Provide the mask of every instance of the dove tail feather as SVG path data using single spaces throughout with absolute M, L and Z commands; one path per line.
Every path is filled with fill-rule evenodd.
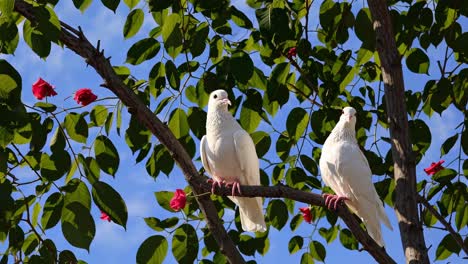
M 263 210 L 262 205 L 262 197 L 250 198 L 232 197 L 234 202 L 238 204 L 239 208 L 241 224 L 244 231 L 259 232 L 264 232 L 267 230 L 264 218 Z
M 393 227 L 392 227 L 388 217 L 386 213 L 382 203 L 379 198 L 378 203 L 378 215 L 380 220 L 382 220 L 385 225 L 386 226 L 391 230 L 393 231 Z

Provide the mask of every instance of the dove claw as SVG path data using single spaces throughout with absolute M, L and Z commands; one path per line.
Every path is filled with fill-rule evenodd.
M 324 194 L 323 196 L 325 200 L 325 205 L 331 210 L 336 210 L 337 207 L 340 202 L 348 200 L 349 202 L 349 198 L 342 196 L 328 194 Z
M 210 179 L 208 179 L 207 182 L 212 184 L 211 191 L 212 194 L 214 194 L 216 187 L 217 185 L 220 189 L 224 183 L 225 185 L 225 181 L 223 181 L 225 180 L 221 181 Z

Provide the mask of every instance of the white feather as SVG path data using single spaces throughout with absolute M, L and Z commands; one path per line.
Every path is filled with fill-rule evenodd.
M 227 105 L 221 100 L 227 100 L 227 93 L 222 90 L 217 90 L 210 95 L 206 127 L 207 133 L 202 139 L 200 146 L 201 157 L 204 168 L 215 180 L 231 182 L 237 181 L 242 185 L 260 185 L 259 163 L 254 144 L 250 136 L 237 122 L 227 110 Z M 240 197 L 232 197 L 228 197 L 239 206 L 240 216 L 242 227 L 245 231 L 260 232 L 266 231 L 266 225 L 264 219 L 262 201 L 261 197 L 252 198 Z
M 379 245 L 384 246 L 384 242 L 382 238 L 381 231 L 380 220 L 389 228 L 392 229 L 390 222 L 384 210 L 382 202 L 379 197 L 371 180 L 372 173 L 366 158 L 358 146 L 355 134 L 356 111 L 350 107 L 346 107 L 344 110 L 340 120 L 324 143 L 320 160 L 320 167 L 322 178 L 326 184 L 339 196 L 347 197 L 350 200 L 345 202 L 350 209 L 360 217 L 365 224 L 369 234 Z

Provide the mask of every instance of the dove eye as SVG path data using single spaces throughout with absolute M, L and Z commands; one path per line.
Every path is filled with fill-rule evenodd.
M 218 96 L 216 94 L 212 97 L 215 99 L 217 99 Z

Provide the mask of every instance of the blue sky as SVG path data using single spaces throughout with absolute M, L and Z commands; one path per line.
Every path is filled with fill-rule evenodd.
M 96 234 L 89 253 L 85 250 L 75 249 L 64 240 L 59 225 L 47 232 L 45 237 L 51 237 L 56 243 L 59 250 L 70 249 L 80 258 L 90 263 L 100 263 L 104 261 L 111 263 L 134 263 L 137 250 L 140 244 L 148 237 L 155 234 L 143 221 L 144 217 L 152 216 L 163 218 L 180 214 L 168 213 L 157 205 L 153 192 L 163 190 L 171 191 L 186 185 L 181 172 L 177 168 L 173 171 L 170 178 L 160 175 L 155 182 L 147 173 L 143 163 L 135 165 L 130 149 L 126 146 L 123 136 L 119 137 L 113 133 L 112 139 L 119 149 L 121 165 L 115 179 L 102 173 L 101 180 L 111 184 L 123 197 L 127 204 L 129 215 L 126 232 L 122 227 L 99 219 L 99 211 L 95 206 L 92 211 L 96 222 Z M 21 73 L 23 80 L 23 90 L 22 101 L 31 106 L 37 101 L 31 94 L 31 86 L 39 76 L 55 85 L 58 95 L 48 100 L 61 107 L 76 106 L 71 96 L 73 92 L 80 88 L 90 88 L 101 98 L 113 96 L 107 89 L 98 86 L 103 82 L 91 67 L 86 67 L 84 60 L 69 50 L 54 46 L 49 57 L 44 61 L 37 57 L 22 40 L 14 56 L 0 55 L 0 58 L 5 58 Z M 129 10 L 122 2 L 115 14 L 103 6 L 100 1 L 94 1 L 88 10 L 83 14 L 73 6 L 72 1 L 61 1 L 56 8 L 56 12 L 60 19 L 74 27 L 81 26 L 89 40 L 95 44 L 99 38 L 107 56 L 112 56 L 112 65 L 123 65 L 126 58 L 126 52 L 133 43 L 145 36 L 156 25 L 150 14 L 146 15 L 143 27 L 137 35 L 129 40 L 124 40 L 122 32 L 123 25 Z M 440 158 L 439 149 L 444 140 L 455 133 L 453 129 L 464 119 L 454 108 L 450 108 L 441 115 L 434 114 L 430 120 L 421 114 L 422 119 L 428 123 L 432 134 L 432 145 L 417 167 L 418 180 L 427 179 L 422 169 Z M 270 229 L 270 249 L 265 256 L 255 256 L 259 263 L 290 261 L 295 264 L 300 261 L 301 253 L 290 255 L 287 249 L 288 240 L 294 235 L 309 236 L 317 224 L 319 228 L 324 221 L 322 218 L 321 222 L 311 225 L 304 223 L 293 234 L 287 225 L 280 231 Z M 370 263 L 374 260 L 365 252 L 350 251 L 343 248 L 338 239 L 328 245 L 316 231 L 312 238 L 323 243 L 327 250 L 326 263 Z M 389 254 L 400 264 L 404 261 L 395 212 L 387 206 L 387 212 L 394 228 L 393 232 L 383 227 L 383 236 L 387 245 Z M 412 73 L 405 69 L 404 75 L 406 88 L 421 91 L 428 78 L 436 79 L 440 77 L 436 64 L 432 64 L 428 76 Z M 437 229 L 426 229 L 426 245 L 431 247 L 429 252 L 430 260 L 434 259 L 436 247 L 445 234 Z M 292 98 L 284 111 L 279 111 L 272 122 L 278 131 L 284 131 L 288 110 L 300 104 Z M 137 67 L 127 66 L 132 69 L 132 74 L 138 78 L 147 78 L 155 59 L 143 63 Z M 427 54 L 432 58 L 440 58 L 446 48 L 441 44 L 438 49 L 431 49 Z M 312 9 L 311 24 L 316 24 L 318 17 L 318 2 Z M 247 10 L 247 6 L 240 0 L 236 0 L 232 2 L 241 10 Z M 263 122 L 258 129 L 269 132 L 272 128 Z M 266 157 L 274 159 L 276 154 L 272 145 Z M 346 46 L 355 49 L 361 44 L 351 40 Z M 233 211 L 226 210 L 225 219 L 229 221 L 233 216 Z M 175 262 L 170 251 L 165 259 L 167 263 Z M 32 177 L 30 172 L 26 172 L 20 177 L 24 181 Z M 388 136 L 388 132 L 378 128 L 378 135 Z M 446 164 L 456 157 L 450 154 L 445 157 Z M 91 111 L 93 104 L 78 110 L 79 111 Z M 381 151 L 385 153 L 389 146 L 380 144 Z M 145 8 L 144 1 L 136 7 Z M 255 17 L 250 13 L 250 20 L 255 21 Z M 268 72 L 272 69 L 263 67 L 264 72 Z M 368 147 L 372 142 L 372 138 L 368 138 Z M 465 32 L 467 23 L 463 23 L 463 28 Z M 310 149 L 305 148 L 305 153 L 310 153 Z M 0 252 L 6 245 L 0 245 Z M 201 164 L 197 161 L 196 166 L 200 168 Z M 455 262 L 458 258 L 448 258 Z M 357 4 L 353 9 L 360 9 Z M 319 42 L 315 39 L 313 45 Z M 305 103 L 300 106 L 309 106 Z M 265 208 L 269 199 L 266 199 Z

